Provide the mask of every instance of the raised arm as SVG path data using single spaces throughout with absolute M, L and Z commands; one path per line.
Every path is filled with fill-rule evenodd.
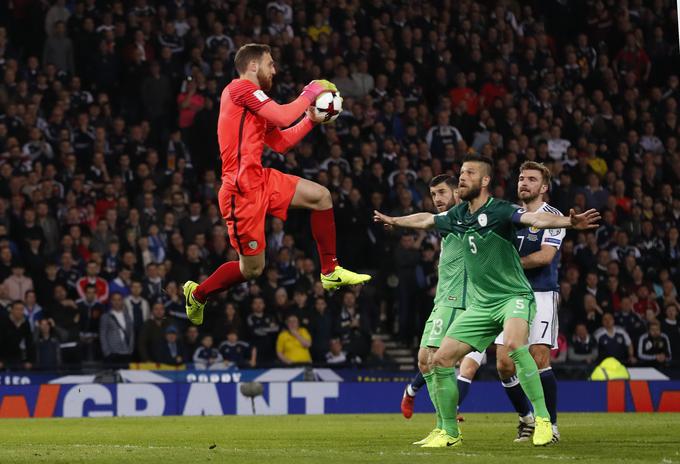
M 598 223 L 600 219 L 600 215 L 597 210 L 591 209 L 580 214 L 576 214 L 572 208 L 568 217 L 564 216 L 559 216 L 551 213 L 541 212 L 526 212 L 522 213 L 518 210 L 519 219 L 518 222 L 527 226 L 532 226 L 539 229 L 562 228 L 574 229 L 579 230 L 594 229 L 598 227 Z
M 416 213 L 411 215 L 399 217 L 391 217 L 383 214 L 378 211 L 374 211 L 374 222 L 383 223 L 389 226 L 424 230 L 433 228 L 435 225 L 434 215 L 430 213 Z

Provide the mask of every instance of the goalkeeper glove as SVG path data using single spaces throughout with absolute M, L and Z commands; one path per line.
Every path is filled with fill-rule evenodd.
M 325 80 L 313 80 L 303 88 L 302 95 L 309 99 L 310 104 L 314 102 L 319 95 L 325 92 L 329 91 L 333 92 L 337 92 L 337 88 L 332 82 Z

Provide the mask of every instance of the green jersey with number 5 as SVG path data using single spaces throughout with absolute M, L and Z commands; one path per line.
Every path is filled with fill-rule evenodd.
M 446 233 L 441 240 L 441 249 L 438 267 L 438 280 L 434 302 L 435 307 L 444 307 L 460 309 L 465 308 L 466 276 L 463 255 L 463 242 L 460 237 L 450 233 Z
M 435 226 L 440 231 L 456 237 L 463 245 L 463 257 L 469 288 L 467 294 L 468 306 L 488 307 L 497 305 L 500 301 L 519 296 L 532 295 L 532 290 L 521 265 L 520 258 L 513 241 L 516 234 L 515 227 L 524 211 L 512 203 L 490 197 L 486 203 L 474 213 L 469 213 L 469 202 L 464 202 L 449 210 L 435 216 Z

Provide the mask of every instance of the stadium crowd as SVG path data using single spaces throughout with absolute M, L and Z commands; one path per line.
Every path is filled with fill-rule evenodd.
M 474 151 L 495 159 L 494 196 L 515 200 L 518 166 L 525 160 L 543 161 L 553 173 L 548 201 L 562 211 L 598 208 L 603 214 L 602 226 L 592 233 L 568 233 L 561 250 L 560 347 L 553 362 L 593 363 L 608 355 L 630 364 L 666 365 L 680 357 L 677 289 L 680 282 L 680 124 L 677 118 L 680 90 L 675 3 L 668 0 L 423 1 L 291 0 L 11 0 L 0 5 L 0 306 L 0 369 L 51 369 L 91 362 L 193 362 L 205 368 L 303 363 L 392 367 L 379 334 L 391 334 L 411 348 L 431 309 L 436 281 L 437 235 L 390 232 L 370 222 L 374 208 L 395 215 L 434 210 L 427 185 L 434 175 L 457 172 L 464 154 Z M 224 261 L 238 259 L 228 242 L 216 200 L 220 182 L 216 127 L 221 89 L 234 77 L 233 55 L 240 45 L 251 42 L 270 43 L 278 70 L 271 95 L 280 102 L 290 101 L 313 78 L 329 78 L 344 96 L 344 111 L 334 125 L 319 126 L 292 152 L 281 154 L 265 151 L 263 164 L 308 178 L 328 187 L 334 199 L 340 263 L 375 276 L 369 285 L 328 294 L 320 287 L 317 255 L 304 213 L 292 211 L 286 223 L 272 218 L 267 229 L 268 267 L 260 280 L 239 286 L 208 304 L 205 323 L 198 328 L 187 323 L 180 285 L 189 278 L 200 281 Z

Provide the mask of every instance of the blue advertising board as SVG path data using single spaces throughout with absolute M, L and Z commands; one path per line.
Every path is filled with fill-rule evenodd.
M 398 413 L 404 386 L 402 382 L 367 383 L 330 381 L 263 382 L 264 394 L 253 401 L 240 393 L 239 383 L 181 382 L 98 384 L 91 383 L 0 386 L 0 417 L 70 417 L 200 415 L 253 415 L 364 413 Z M 680 411 L 680 381 L 618 381 L 606 382 L 566 381 L 559 384 L 561 412 Z M 461 412 L 510 412 L 511 407 L 499 382 L 474 382 Z M 432 412 L 432 407 L 427 394 L 420 394 L 415 403 L 415 412 Z

